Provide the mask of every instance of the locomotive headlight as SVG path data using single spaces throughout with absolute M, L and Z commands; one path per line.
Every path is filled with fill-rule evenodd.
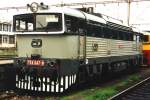
M 15 61 L 18 66 L 20 64 L 20 60 L 17 60 Z
M 48 64 L 49 67 L 54 67 L 55 63 L 54 61 L 49 61 Z
M 50 60 L 48 61 L 47 62 L 47 66 L 52 68 L 57 66 L 57 62 L 54 60 Z
M 30 10 L 35 13 L 38 11 L 38 7 L 39 7 L 38 3 L 34 2 L 30 5 Z

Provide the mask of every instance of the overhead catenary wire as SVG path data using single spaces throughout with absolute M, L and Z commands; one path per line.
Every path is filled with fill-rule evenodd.
M 90 2 L 74 3 L 67 3 L 61 2 L 61 4 L 57 4 L 49 5 L 50 6 L 72 6 L 85 5 L 89 5 L 102 4 L 118 3 L 128 3 L 129 0 L 100 0 L 93 2 L 94 1 Z M 14 7 L 0 7 L 0 10 L 4 10 L 17 9 L 15 10 L 22 9 L 27 9 L 27 6 L 16 6 L 18 7 L 12 6 Z M 130 0 L 131 4 L 133 2 L 137 2 L 150 1 L 148 0 Z

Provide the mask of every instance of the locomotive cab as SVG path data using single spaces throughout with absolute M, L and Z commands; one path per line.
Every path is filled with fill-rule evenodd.
M 14 30 L 16 34 L 17 44 L 17 50 L 18 56 L 15 60 L 14 66 L 16 67 L 16 87 L 22 89 L 41 91 L 48 92 L 62 92 L 67 89 L 73 84 L 76 82 L 76 75 L 78 70 L 79 62 L 79 57 L 80 55 L 82 59 L 83 53 L 83 44 L 79 47 L 80 40 L 79 35 L 77 34 L 72 34 L 71 29 L 69 24 L 67 15 L 62 12 L 61 13 L 62 8 L 60 9 L 61 8 L 48 11 L 43 11 L 35 13 L 29 13 L 16 15 L 13 17 L 14 25 L 13 30 Z M 79 52 L 79 48 L 81 47 L 81 52 Z M 81 29 L 79 30 L 83 32 L 83 29 L 79 28 Z M 80 16 L 84 18 L 84 15 Z

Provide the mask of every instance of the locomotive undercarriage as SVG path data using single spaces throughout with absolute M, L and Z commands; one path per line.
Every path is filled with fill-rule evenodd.
M 116 57 L 112 57 L 112 60 L 111 58 L 107 59 L 102 58 L 100 63 L 97 61 L 100 61 L 100 59 L 98 60 L 98 58 L 96 63 L 95 59 L 94 58 L 92 62 L 92 58 L 89 62 L 89 64 L 82 66 L 79 67 L 79 73 L 76 75 L 80 77 L 77 77 L 78 82 L 83 83 L 87 81 L 95 82 L 99 82 L 100 81 L 106 77 L 112 77 L 117 75 L 120 74 L 134 72 L 139 70 L 139 66 L 140 66 L 142 62 L 141 63 L 142 56 L 140 55 L 133 55 L 135 56 L 130 56 Z
M 100 81 L 104 76 L 119 72 L 129 69 L 130 71 L 136 69 L 140 65 L 140 61 L 141 57 L 140 56 L 136 56 L 134 57 L 130 57 L 130 60 L 127 56 L 126 58 L 124 57 L 118 61 L 118 59 L 112 61 L 112 63 L 110 59 L 101 59 L 102 62 L 96 62 L 95 59 L 93 59 L 89 60 L 89 63 L 85 65 L 83 64 L 79 66 L 79 61 L 67 60 L 59 61 L 59 66 L 55 68 L 40 67 L 30 66 L 23 66 L 25 65 L 17 66 L 16 69 L 16 87 L 19 89 L 33 91 L 46 92 L 59 93 L 63 92 L 67 90 L 74 85 L 86 82 L 89 80 L 91 80 L 95 79 L 96 81 Z

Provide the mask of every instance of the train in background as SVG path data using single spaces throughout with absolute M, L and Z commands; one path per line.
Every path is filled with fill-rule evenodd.
M 12 22 L 6 21 L 4 19 L 0 21 L 0 57 L 3 57 L 1 58 L 6 57 L 12 57 L 16 56 L 16 40 L 14 32 L 12 32 Z
M 18 14 L 13 16 L 13 29 L 16 35 L 17 47 L 17 52 L 18 56 L 14 60 L 14 67 L 16 70 L 16 88 L 29 91 L 46 92 L 61 93 L 66 91 L 70 88 L 76 84 L 80 84 L 92 79 L 100 80 L 103 76 L 123 71 L 127 69 L 132 70 L 137 69 L 141 63 L 142 55 L 142 50 L 141 33 L 134 31 L 130 27 L 115 23 L 103 18 L 103 16 L 98 14 L 92 13 L 93 14 L 87 13 L 74 9 L 62 7 L 56 7 L 45 10 L 38 10 L 39 4 L 35 3 L 28 5 L 33 12 L 28 11 L 27 13 Z
M 143 50 L 143 64 L 149 66 L 150 64 L 150 32 L 143 32 L 143 48 L 142 46 Z

